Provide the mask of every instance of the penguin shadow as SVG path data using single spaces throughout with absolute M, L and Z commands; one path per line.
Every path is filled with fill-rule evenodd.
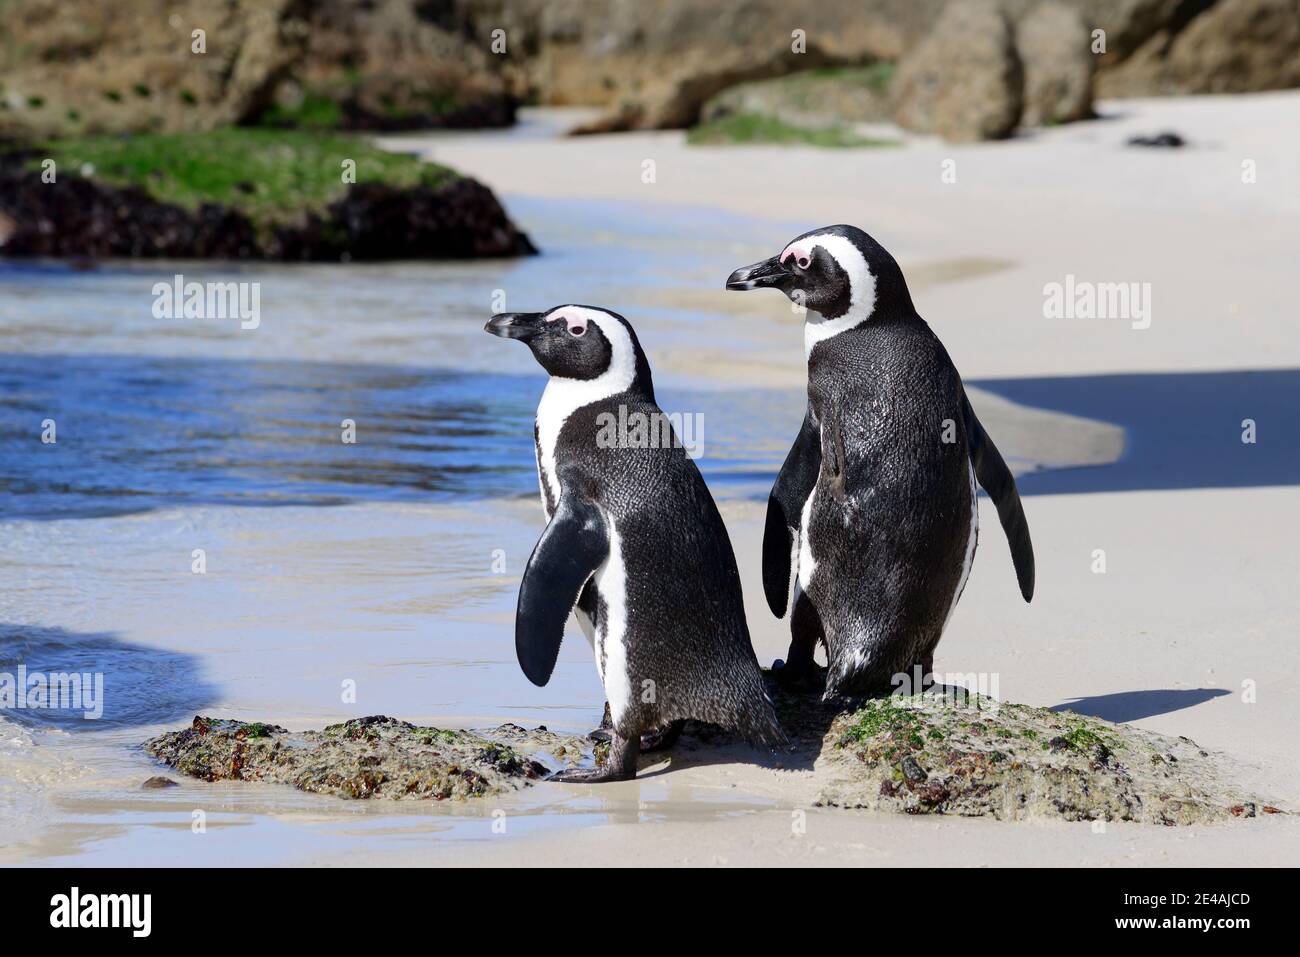
M 1300 416 L 1295 415 L 1296 397 L 1300 395 L 1300 368 L 1216 372 L 1134 373 L 1034 378 L 973 380 L 968 384 L 1023 406 L 1056 411 L 1120 426 L 1125 431 L 1125 447 L 1117 461 L 1098 466 L 1046 467 L 1016 477 L 1021 496 L 1210 488 L 1240 488 L 1300 485 Z
M 1157 689 L 1142 691 L 1122 692 L 1072 699 L 1049 709 L 1058 712 L 1068 712 L 1100 718 L 1115 723 L 1125 723 L 1165 714 L 1195 706 L 1209 700 L 1231 694 L 1229 690 L 1218 688 L 1202 688 L 1198 689 Z
M 0 697 L 6 701 L 0 715 L 27 727 L 75 732 L 101 731 L 172 722 L 194 714 L 218 699 L 218 689 L 205 679 L 198 656 L 136 644 L 106 632 L 76 632 L 60 628 L 0 623 Z

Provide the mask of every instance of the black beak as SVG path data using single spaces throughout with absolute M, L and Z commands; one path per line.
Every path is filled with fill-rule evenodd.
M 729 290 L 743 291 L 757 288 L 778 287 L 791 275 L 777 256 L 736 270 L 727 278 L 726 287 Z
M 544 329 L 543 313 L 504 313 L 496 315 L 486 323 L 484 330 L 498 337 L 528 341 Z

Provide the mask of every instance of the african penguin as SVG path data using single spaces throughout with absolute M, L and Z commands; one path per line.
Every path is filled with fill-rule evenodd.
M 779 745 L 784 739 L 762 681 L 747 629 L 738 570 L 727 532 L 702 476 L 674 434 L 669 442 L 610 441 L 610 422 L 643 420 L 671 426 L 656 405 L 648 362 L 628 321 L 614 313 L 590 306 L 563 305 L 542 313 L 497 314 L 484 327 L 490 334 L 524 341 L 550 377 L 537 411 L 535 438 L 539 480 L 548 523 L 526 566 L 519 593 L 516 622 L 516 652 L 526 677 L 545 686 L 554 668 L 569 612 L 577 610 L 589 630 L 612 718 L 611 755 L 603 768 L 565 770 L 556 779 L 591 782 L 634 778 L 643 733 L 680 726 L 688 717 L 734 729 L 755 745 Z
M 898 675 L 929 674 L 937 644 L 963 590 L 973 562 L 978 533 L 977 480 L 996 504 L 1024 600 L 1032 599 L 1035 562 L 1028 528 L 1013 476 L 971 408 L 960 377 L 942 344 L 915 310 L 902 273 L 892 256 L 864 231 L 839 224 L 808 232 L 788 244 L 778 256 L 732 272 L 727 289 L 777 288 L 806 308 L 805 345 L 808 373 L 806 417 L 770 494 L 763 546 L 763 582 L 768 605 L 779 619 L 786 612 L 793 563 L 795 576 L 790 652 L 778 675 L 789 684 L 809 681 L 817 642 L 827 650 L 826 699 L 887 691 Z

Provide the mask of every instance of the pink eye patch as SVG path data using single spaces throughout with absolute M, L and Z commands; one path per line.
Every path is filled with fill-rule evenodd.
M 810 265 L 811 259 L 811 250 L 792 245 L 784 250 L 780 258 L 780 262 L 784 264 L 791 256 L 795 257 L 797 263 L 800 268 L 806 268 Z
M 551 317 L 549 321 L 564 321 L 570 334 L 577 336 L 585 334 L 587 327 L 587 318 L 566 313 L 560 313 Z

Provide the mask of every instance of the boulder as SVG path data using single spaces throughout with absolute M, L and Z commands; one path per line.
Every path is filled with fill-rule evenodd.
M 1228 93 L 1300 87 L 1300 0 L 1220 0 L 1190 19 L 1171 18 L 1122 61 L 1098 77 L 1098 95 L 1109 97 L 1163 95 L 1181 93 Z
M 302 23 L 293 17 L 296 0 L 150 0 L 117 4 L 55 0 L 18 0 L 5 6 L 6 43 L 0 45 L 0 138 L 25 139 L 83 133 L 204 130 L 233 123 L 263 108 L 284 71 L 302 53 Z
M 1037 7 L 1016 26 L 1016 47 L 1024 69 L 1023 111 L 1022 122 L 1026 125 L 1042 126 L 1075 121 L 1092 116 L 1092 81 L 1096 58 L 1092 52 L 1090 31 L 1077 11 L 1056 0 L 1049 0 Z
M 888 121 L 890 117 L 888 90 L 893 70 L 892 63 L 879 63 L 867 67 L 804 71 L 787 76 L 743 84 L 730 88 L 708 100 L 701 109 L 700 122 L 705 123 L 745 114 L 771 116 L 791 125 L 818 129 L 832 127 L 846 123 L 867 123 Z
M 953 142 L 1006 138 L 1015 128 L 1021 117 L 1023 73 L 1009 21 L 993 0 L 952 0 L 930 34 L 900 62 L 892 84 L 895 118 L 900 125 L 915 132 L 938 134 Z
M 506 64 L 518 92 L 553 105 L 598 105 L 609 111 L 587 131 L 690 126 L 697 120 L 703 103 L 733 85 L 829 66 L 855 66 L 896 58 L 923 35 L 945 0 L 719 0 L 705 5 L 693 0 L 600 0 L 461 0 L 460 5 L 481 43 L 486 43 L 492 29 L 504 29 L 511 45 Z
M 515 103 L 488 47 L 467 32 L 453 4 L 402 0 L 137 0 L 109 4 L 96 0 L 12 0 L 4 6 L 5 43 L 0 43 L 0 138 L 27 140 L 76 134 L 197 131 L 239 123 L 359 129 L 403 129 L 448 126 L 498 126 L 513 123 Z M 202 52 L 196 52 L 198 30 L 202 31 Z
M 301 790 L 350 799 L 433 800 L 463 800 L 485 797 L 525 787 L 546 775 L 548 768 L 535 758 L 540 751 L 564 766 L 584 758 L 581 742 L 540 729 L 531 732 L 510 724 L 486 734 L 415 725 L 385 716 L 371 716 L 328 726 L 322 730 L 292 733 L 277 725 L 196 716 L 189 728 L 161 735 L 145 743 L 146 752 L 179 772 L 206 781 L 254 781 L 291 785 Z
M 499 67 L 505 58 L 490 53 L 490 35 L 481 42 L 463 32 L 463 24 L 450 3 L 429 3 L 416 0 L 318 0 L 305 11 L 306 47 L 277 86 L 271 107 L 255 120 L 279 126 L 313 126 L 359 130 L 403 130 L 442 127 L 494 127 L 513 123 L 517 106 Z
M 491 190 L 475 180 L 450 174 L 436 184 L 392 185 L 381 182 L 363 182 L 349 185 L 339 198 L 317 209 L 302 209 L 289 221 L 268 223 L 254 218 L 251 210 L 221 202 L 202 202 L 193 209 L 159 199 L 137 186 L 118 185 L 70 172 L 60 172 L 57 183 L 43 183 L 35 153 L 0 154 L 0 254 L 8 256 L 271 259 L 315 261 L 466 258 L 523 255 L 537 252 L 527 235 L 514 225 Z

